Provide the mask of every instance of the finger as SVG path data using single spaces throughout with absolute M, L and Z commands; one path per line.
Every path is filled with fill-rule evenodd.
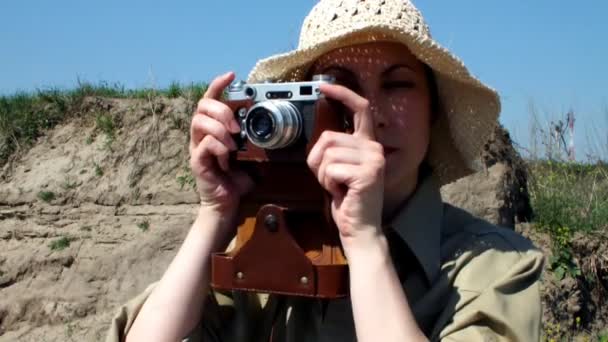
M 339 147 L 353 150 L 360 159 L 361 160 L 365 161 L 368 155 L 377 153 L 383 155 L 383 150 L 382 145 L 374 141 L 370 141 L 369 139 L 357 137 L 350 134 L 331 131 L 324 131 L 308 154 L 307 163 L 313 170 L 317 170 L 320 164 L 325 156 L 326 150 Z
M 307 159 L 307 164 L 316 170 L 322 161 L 325 150 L 330 147 L 334 146 L 351 147 L 355 148 L 360 144 L 353 137 L 352 135 L 338 132 L 330 131 L 324 131 L 320 136 L 317 141 L 309 152 Z
M 228 161 L 229 155 L 229 151 L 227 147 L 211 135 L 206 135 L 194 151 L 192 159 L 195 164 L 191 166 L 200 172 L 206 169 L 213 168 L 216 160 L 220 168 L 221 169 L 226 172 L 229 170 L 229 165 Z M 200 170 L 196 163 L 199 163 L 201 167 Z
M 369 108 L 369 101 L 351 90 L 341 85 L 324 83 L 320 85 L 320 91 L 329 98 L 339 101 L 345 105 L 354 115 L 353 119 L 354 129 L 353 135 L 364 137 L 370 140 L 375 140 L 373 117 Z
M 212 118 L 208 116 L 198 115 L 193 118 L 193 129 L 196 136 L 203 135 L 201 136 L 211 135 L 224 145 L 230 150 L 236 150 L 237 146 L 232 137 L 223 124 Z M 196 143 L 197 136 L 193 139 L 193 143 Z
M 361 168 L 361 162 L 352 149 L 336 148 L 329 148 L 324 154 L 323 160 L 316 171 L 317 178 L 322 185 L 334 196 L 340 193 L 340 183 L 328 176 L 327 171 L 328 167 L 334 167 L 331 165 L 342 164 L 357 165 Z M 337 154 L 339 153 L 344 153 L 341 155 Z M 338 151 L 343 150 L 345 151 Z
M 203 97 L 203 98 L 214 99 L 219 99 L 221 96 L 225 88 L 234 80 L 235 76 L 234 72 L 231 71 L 227 73 L 219 76 L 214 79 L 209 86 Z
M 356 179 L 360 166 L 351 164 L 339 163 L 331 163 L 326 166 L 323 178 L 319 180 L 321 185 L 334 196 L 341 196 L 345 188 L 348 188 L 351 183 Z
M 356 149 L 340 147 L 330 147 L 325 150 L 322 161 L 319 166 L 317 170 L 317 174 L 320 179 L 325 178 L 325 172 L 327 165 L 339 163 L 341 164 L 362 165 L 366 160 L 362 158 L 363 154 Z
M 196 112 L 195 116 L 198 114 L 205 115 L 209 116 L 224 124 L 229 131 L 233 133 L 237 133 L 240 132 L 240 127 L 235 118 L 234 114 L 230 108 L 225 104 L 217 100 L 213 99 L 206 99 L 204 98 L 199 101 Z

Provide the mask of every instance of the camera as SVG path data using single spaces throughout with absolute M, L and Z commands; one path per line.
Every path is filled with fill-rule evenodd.
M 348 266 L 331 213 L 330 204 L 332 200 L 305 163 L 308 154 L 324 130 L 352 133 L 351 117 L 340 103 L 324 97 L 319 88 L 322 83 L 333 83 L 334 79 L 327 75 L 315 75 L 311 81 L 284 83 L 269 82 L 250 84 L 243 82 L 234 83 L 228 90 L 224 102 L 230 108 L 241 127 L 240 133 L 234 136 L 238 149 L 230 154 L 230 163 L 249 174 L 255 182 L 253 190 L 241 198 L 238 212 L 236 242 L 233 249 L 224 253 L 213 253 L 211 285 L 216 289 L 253 291 L 323 298 L 336 298 L 345 296 L 348 291 Z
M 320 110 L 320 102 L 323 98 L 318 86 L 323 83 L 334 83 L 334 77 L 327 75 L 314 75 L 312 81 L 284 83 L 267 83 L 248 84 L 241 81 L 230 86 L 227 95 L 227 102 L 231 108 L 234 108 L 234 114 L 241 127 L 241 132 L 237 139 L 237 145 L 243 146 L 246 140 L 257 147 L 268 150 L 280 149 L 311 141 L 314 137 L 315 126 L 322 125 L 325 120 L 318 115 L 333 115 Z

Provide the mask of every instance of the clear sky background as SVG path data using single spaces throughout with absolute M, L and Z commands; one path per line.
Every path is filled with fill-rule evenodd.
M 117 82 L 128 88 L 145 87 L 166 87 L 172 80 L 184 83 L 209 81 L 216 75 L 232 69 L 244 80 L 257 59 L 296 48 L 301 22 L 317 0 L 259 0 L 251 1 L 205 0 L 145 1 L 19 0 L 0 3 L 0 95 L 9 95 L 21 90 L 29 91 L 46 87 L 73 88 L 79 79 L 96 83 L 100 81 Z M 474 74 L 501 93 L 503 104 L 501 120 L 518 144 L 530 148 L 530 103 L 537 109 L 540 124 L 546 126 L 548 121 L 564 118 L 567 111 L 573 109 L 577 118 L 575 139 L 577 159 L 583 160 L 587 152 L 608 160 L 608 1 L 494 0 L 417 0 L 416 4 L 423 13 L 435 38 L 464 60 Z

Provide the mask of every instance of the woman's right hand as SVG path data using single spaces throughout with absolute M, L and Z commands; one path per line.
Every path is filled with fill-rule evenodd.
M 236 212 L 240 197 L 253 188 L 253 181 L 245 172 L 229 168 L 229 153 L 237 148 L 236 144 L 231 135 L 240 132 L 240 126 L 235 119 L 232 110 L 225 104 L 219 101 L 224 90 L 233 81 L 235 76 L 232 71 L 216 78 L 209 86 L 203 97 L 198 103 L 196 111 L 192 117 L 190 136 L 190 162 L 191 170 L 195 178 L 198 192 L 200 196 L 202 208 L 209 209 L 219 213 L 225 218 L 232 217 Z

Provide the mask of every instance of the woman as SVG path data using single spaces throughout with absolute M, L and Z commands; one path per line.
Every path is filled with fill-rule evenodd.
M 529 242 L 513 232 L 493 226 L 441 201 L 438 187 L 472 172 L 482 146 L 496 124 L 500 105 L 497 93 L 474 78 L 459 60 L 433 41 L 419 11 L 407 0 L 321 0 L 304 21 L 298 50 L 259 61 L 248 80 L 301 81 L 313 74 L 332 74 L 338 82 L 321 86 L 322 94 L 343 103 L 353 114 L 354 134 L 325 132 L 308 155 L 307 164 L 323 186 L 332 196 L 332 212 L 350 268 L 350 297 L 328 301 L 291 297 L 284 300 L 250 293 L 224 294 L 208 290 L 210 253 L 223 250 L 234 233 L 234 219 L 240 197 L 254 187 L 249 176 L 228 166 L 228 153 L 236 148 L 231 136 L 240 130 L 229 108 L 217 100 L 234 78 L 233 72 L 215 78 L 198 107 L 191 124 L 191 165 L 201 197 L 200 212 L 184 243 L 160 282 L 126 305 L 114 319 L 107 341 L 178 341 L 185 337 L 189 341 L 435 341 L 531 341 L 539 339 L 540 311 L 538 281 L 542 267 L 542 255 Z

